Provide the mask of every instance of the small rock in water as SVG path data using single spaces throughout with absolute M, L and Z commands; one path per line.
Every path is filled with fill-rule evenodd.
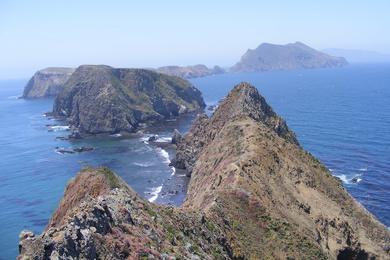
M 360 180 L 356 177 L 355 177 L 354 178 L 353 177 L 351 181 L 352 183 L 356 183 Z
M 173 133 L 173 135 L 171 141 L 172 144 L 177 144 L 182 138 L 182 136 L 180 132 L 176 129 L 175 129 Z
M 149 137 L 148 141 L 150 142 L 154 142 L 158 139 L 158 135 L 154 135 L 150 137 Z
M 76 152 L 80 152 L 78 153 L 82 152 L 95 150 L 93 149 L 95 148 L 91 147 L 81 146 L 83 147 L 74 148 L 73 151 Z
M 70 150 L 63 148 L 56 147 L 56 151 L 62 154 L 67 154 L 65 153 L 71 154 L 76 153 L 72 150 Z
M 74 148 L 72 149 L 68 149 L 57 147 L 56 148 L 56 152 L 58 152 L 62 154 L 66 154 L 66 153 L 70 154 L 77 153 L 75 152 L 79 153 L 89 151 L 95 150 L 94 149 L 93 147 L 89 147 L 83 146 L 81 147 Z
M 75 130 L 68 136 L 70 139 L 81 139 L 82 137 L 79 131 Z
M 59 136 L 58 136 L 54 139 L 59 140 L 69 140 L 69 137 Z
M 216 109 L 216 105 L 210 105 L 208 108 L 209 111 L 214 111 Z

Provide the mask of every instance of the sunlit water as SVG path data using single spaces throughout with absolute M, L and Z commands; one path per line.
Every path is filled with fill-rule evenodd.
M 150 134 L 158 134 L 162 142 L 168 142 L 174 127 L 184 132 L 189 128 L 193 115 L 146 129 L 146 134 L 127 137 L 110 136 L 106 137 L 92 137 L 77 141 L 59 140 L 55 137 L 68 135 L 65 128 L 57 127 L 52 129 L 46 125 L 65 125 L 49 119 L 42 114 L 51 110 L 53 101 L 49 99 L 28 101 L 16 98 L 21 92 L 27 80 L 22 81 L 0 81 L 0 120 L 1 124 L 0 139 L 0 209 L 0 259 L 13 259 L 17 253 L 18 234 L 23 229 L 30 229 L 38 233 L 42 231 L 61 197 L 66 184 L 81 167 L 88 165 L 98 166 L 102 164 L 113 169 L 139 193 L 147 199 L 159 203 L 181 204 L 185 196 L 187 179 L 182 173 L 167 165 L 174 155 L 172 148 L 168 147 L 159 148 L 146 142 Z M 291 129 L 295 131 L 302 146 L 319 158 L 334 174 L 342 179 L 346 188 L 364 205 L 384 223 L 390 227 L 390 107 L 390 65 L 363 65 L 337 69 L 312 70 L 285 72 L 272 72 L 256 74 L 226 74 L 191 80 L 202 91 L 207 104 L 214 104 L 227 93 L 238 82 L 247 81 L 257 86 L 261 93 L 278 113 L 286 119 Z M 96 148 L 92 151 L 72 154 L 58 154 L 55 147 L 68 148 L 90 146 Z

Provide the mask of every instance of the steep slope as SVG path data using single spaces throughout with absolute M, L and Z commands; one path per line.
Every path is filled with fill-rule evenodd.
M 178 259 L 228 259 L 226 240 L 218 227 L 213 226 L 202 214 L 185 212 L 179 209 L 152 204 L 141 198 L 118 177 L 107 168 L 93 169 L 88 168 L 79 173 L 75 179 L 71 181 L 66 190 L 64 197 L 46 229 L 42 235 L 37 236 L 30 232 L 22 232 L 20 236 L 21 241 L 19 245 L 20 255 L 17 259 L 173 259 L 174 256 Z
M 162 73 L 169 75 L 176 76 L 187 79 L 201 77 L 218 74 L 221 74 L 225 72 L 222 68 L 218 66 L 214 66 L 213 68 L 209 68 L 204 65 L 200 64 L 198 65 L 188 66 L 184 67 L 176 66 L 166 66 L 158 68 L 156 71 Z
M 302 149 L 284 121 L 276 115 L 255 88 L 246 83 L 241 83 L 235 87 L 210 118 L 200 115 L 187 135 L 177 140 L 177 162 L 192 172 L 187 197 L 182 207 L 176 208 L 154 205 L 140 198 L 108 169 L 87 169 L 68 185 L 63 199 L 44 233 L 38 237 L 29 232 L 21 232 L 20 259 L 28 258 L 42 259 L 46 256 L 57 256 L 61 259 L 71 256 L 75 258 L 122 259 L 150 258 L 165 259 L 175 258 L 186 259 L 389 259 L 390 232 L 350 196 L 335 177 L 317 160 Z
M 71 126 L 83 133 L 93 134 L 102 133 L 133 132 L 140 124 L 148 121 L 165 119 L 178 116 L 183 113 L 197 111 L 205 106 L 201 93 L 186 80 L 142 69 L 117 69 L 107 66 L 84 65 L 79 67 L 73 74 L 55 100 L 53 111 L 54 116 L 66 118 Z
M 240 61 L 231 68 L 231 72 L 254 72 L 265 71 L 282 70 L 305 69 L 320 68 L 341 67 L 347 65 L 347 61 L 341 57 L 334 57 L 316 50 L 300 42 L 283 45 L 279 45 L 266 43 L 261 44 L 254 50 L 249 49 L 242 57 Z
M 62 89 L 65 83 L 69 78 L 75 69 L 69 68 L 52 67 L 54 68 L 48 68 L 38 71 L 34 75 L 29 81 L 25 87 L 22 98 L 38 98 L 55 97 Z
M 365 260 L 369 256 L 380 256 L 379 259 L 385 259 L 390 257 L 384 248 L 389 245 L 390 235 L 386 227 L 381 224 L 346 192 L 339 180 L 332 176 L 322 164 L 299 146 L 292 132 L 288 130 L 284 122 L 272 113 L 255 88 L 243 82 L 234 88 L 210 119 L 202 117 L 195 123 L 190 131 L 178 145 L 178 159 L 182 165 L 189 166 L 192 173 L 184 208 L 202 210 L 209 218 L 213 219 L 223 227 L 235 257 L 262 259 L 272 258 L 281 259 L 295 258 L 300 259 L 333 259 L 339 256 L 362 256 Z M 194 152 L 193 156 L 180 156 L 184 153 L 188 155 L 188 151 Z

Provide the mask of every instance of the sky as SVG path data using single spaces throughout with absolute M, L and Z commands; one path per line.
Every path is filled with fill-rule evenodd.
M 230 66 L 239 60 L 242 54 L 249 48 L 253 49 L 263 42 L 282 44 L 299 41 L 317 49 L 334 48 L 372 50 L 390 54 L 390 0 L 366 0 L 288 1 L 249 1 L 243 0 L 237 1 L 201 0 L 193 1 L 155 0 L 129 1 L 109 0 L 45 0 L 0 0 L 0 79 L 30 77 L 36 70 L 51 66 L 77 67 L 82 64 L 105 64 L 117 67 L 155 67 L 167 65 L 187 65 L 198 64 Z

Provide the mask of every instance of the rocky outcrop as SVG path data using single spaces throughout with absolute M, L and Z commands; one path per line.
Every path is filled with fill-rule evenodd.
M 22 97 L 31 99 L 34 98 L 42 98 L 55 97 L 62 89 L 65 83 L 69 78 L 74 71 L 74 68 L 66 68 L 55 67 L 51 68 L 47 68 L 39 71 L 35 73 L 33 77 L 30 79 L 25 88 Z
M 266 43 L 261 44 L 254 50 L 249 49 L 241 58 L 242 59 L 229 70 L 233 72 L 257 72 L 279 70 L 308 69 L 321 68 L 341 67 L 348 64 L 344 57 L 334 57 L 314 49 L 300 42 L 283 45 L 279 45 Z
M 261 121 L 265 124 L 278 135 L 286 139 L 287 141 L 299 145 L 295 135 L 287 126 L 285 121 L 275 113 L 262 96 L 258 92 L 255 88 L 252 87 L 234 88 L 226 99 L 222 101 L 218 108 L 210 119 L 204 114 L 198 115 L 190 131 L 182 141 L 177 144 L 178 147 L 176 157 L 173 161 L 173 165 L 181 169 L 186 169 L 190 176 L 194 164 L 198 159 L 200 153 L 204 145 L 214 139 L 221 129 L 228 123 L 235 118 L 241 116 L 246 116 L 256 121 Z M 248 86 L 244 82 L 243 86 Z
M 218 66 L 214 66 L 213 68 L 209 68 L 205 65 L 199 64 L 200 65 L 187 66 L 183 67 L 177 66 L 166 66 L 158 68 L 156 71 L 169 75 L 176 76 L 187 79 L 193 78 L 202 77 L 218 74 L 222 74 L 225 73 L 225 70 Z
M 143 69 L 118 69 L 107 66 L 84 65 L 79 67 L 71 76 L 55 100 L 53 111 L 54 116 L 67 119 L 73 130 L 78 130 L 82 134 L 114 133 L 123 132 L 134 132 L 140 124 L 150 121 L 166 119 L 179 116 L 180 114 L 192 112 L 205 108 L 205 104 L 200 92 L 187 81 L 180 78 L 166 75 Z
M 182 137 L 181 133 L 176 129 L 175 128 L 171 139 L 171 143 L 176 145 L 178 143 L 181 141 Z
M 45 259 L 49 257 L 63 259 L 143 259 L 368 259 L 389 259 L 390 232 L 348 194 L 340 182 L 316 159 L 300 147 L 294 135 L 287 127 L 284 121 L 274 113 L 255 88 L 245 82 L 236 86 L 211 117 L 200 115 L 189 132 L 177 142 L 178 153 L 188 154 L 179 161 L 192 172 L 185 203 L 179 208 L 154 205 L 139 197 L 108 169 L 86 169 L 68 185 L 64 197 L 43 234 L 38 236 L 30 232 L 21 232 L 19 259 Z
M 214 259 L 214 255 L 221 259 L 228 259 L 229 249 L 226 240 L 219 227 L 215 226 L 200 213 L 188 212 L 176 208 L 156 205 L 148 202 L 141 198 L 118 177 L 107 168 L 93 169 L 85 169 L 73 180 L 69 183 L 59 207 L 54 214 L 43 234 L 39 236 L 27 231 L 21 232 L 19 248 L 20 254 L 19 259 L 176 259 Z

